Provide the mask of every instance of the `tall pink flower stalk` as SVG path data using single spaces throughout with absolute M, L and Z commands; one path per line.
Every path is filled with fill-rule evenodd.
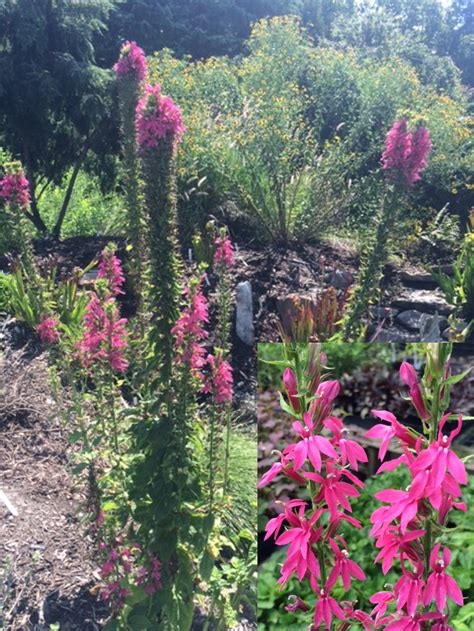
M 120 260 L 115 253 L 115 247 L 113 244 L 109 244 L 102 252 L 100 256 L 97 278 L 102 278 L 107 280 L 111 295 L 116 296 L 124 293 L 122 288 L 125 282 L 125 278 Z
M 451 629 L 447 622 L 449 600 L 463 606 L 462 592 L 454 579 L 449 575 L 450 549 L 434 539 L 441 534 L 448 512 L 453 509 L 467 511 L 466 504 L 461 501 L 461 486 L 467 483 L 466 467 L 452 448 L 452 441 L 461 431 L 462 417 L 458 415 L 455 427 L 450 431 L 446 430 L 451 414 L 447 412 L 441 415 L 443 392 L 448 385 L 449 367 L 441 367 L 439 374 L 432 374 L 429 362 L 427 369 L 428 376 L 423 386 L 419 383 L 414 368 L 404 361 L 400 369 L 401 379 L 408 385 L 413 404 L 424 426 L 429 423 L 428 433 L 421 435 L 403 425 L 390 412 L 374 411 L 375 415 L 389 424 L 378 424 L 366 433 L 367 437 L 382 440 L 378 458 L 383 461 L 378 472 L 405 466 L 412 480 L 406 489 L 385 489 L 374 496 L 384 504 L 371 515 L 371 535 L 375 537 L 376 547 L 380 550 L 374 562 L 382 561 L 382 573 L 387 574 L 398 558 L 402 575 L 390 590 L 374 594 L 370 600 L 375 606 L 372 612 L 375 617 L 376 627 L 394 630 L 421 629 L 424 622 L 433 621 L 433 629 Z M 391 460 L 384 461 L 392 438 L 402 450 L 402 455 Z M 386 616 L 387 609 L 392 603 L 396 610 Z M 423 391 L 430 387 L 431 397 Z
M 406 119 L 402 118 L 394 122 L 386 137 L 385 148 L 381 160 L 383 169 L 393 178 L 402 180 L 406 186 L 410 187 L 417 181 L 421 179 L 421 173 L 427 166 L 427 158 L 432 148 L 429 131 L 424 127 L 420 127 L 414 131 L 408 131 Z
M 289 545 L 278 583 L 283 587 L 293 575 L 299 582 L 308 581 L 314 593 L 313 621 L 316 629 L 325 628 L 330 629 L 333 619 L 349 625 L 352 620 L 367 623 L 368 615 L 354 609 L 351 603 L 339 602 L 332 592 L 339 579 L 345 592 L 349 591 L 352 580 L 365 580 L 365 575 L 361 567 L 349 558 L 348 544 L 337 531 L 342 520 L 359 529 L 362 525 L 352 514 L 350 499 L 360 496 L 359 489 L 365 486 L 349 468 L 349 464 L 357 471 L 359 463 L 367 462 L 367 456 L 363 448 L 349 436 L 343 422 L 331 414 L 331 406 L 339 391 L 339 382 L 321 377 L 321 361 L 315 361 L 314 344 L 306 370 L 302 371 L 298 357 L 294 366 L 286 368 L 283 376 L 284 386 L 288 399 L 285 409 L 296 419 L 293 423 L 295 440 L 279 454 L 279 459 L 263 477 L 258 486 L 269 484 L 276 476 L 285 476 L 308 489 L 312 502 L 295 499 L 287 502 L 281 513 L 268 521 L 265 539 L 274 537 L 277 545 Z M 297 603 L 290 604 L 288 610 L 309 610 L 309 605 L 298 599 Z

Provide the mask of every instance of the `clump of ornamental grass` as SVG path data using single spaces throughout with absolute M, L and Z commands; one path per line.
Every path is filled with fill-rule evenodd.
M 374 288 L 379 286 L 383 268 L 388 256 L 390 241 L 395 227 L 407 206 L 409 189 L 421 178 L 421 174 L 426 167 L 428 156 L 431 150 L 429 130 L 422 126 L 414 130 L 408 130 L 406 120 L 402 118 L 394 122 L 386 137 L 384 150 L 381 161 L 386 177 L 386 183 L 381 203 L 381 210 L 376 229 L 368 248 L 368 252 L 362 263 L 358 278 L 342 325 L 342 338 L 346 341 L 352 341 L 359 338 L 364 333 L 364 321 L 367 315 Z

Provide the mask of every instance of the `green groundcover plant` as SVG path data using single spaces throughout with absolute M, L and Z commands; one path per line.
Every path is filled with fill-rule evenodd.
M 452 441 L 461 431 L 462 417 L 450 411 L 450 387 L 465 377 L 466 373 L 452 375 L 448 364 L 452 347 L 448 344 L 428 345 L 424 375 L 420 382 L 412 365 L 404 361 L 400 367 L 400 379 L 408 387 L 409 397 L 420 420 L 421 433 L 405 425 L 387 410 L 372 410 L 380 421 L 365 434 L 369 439 L 380 440 L 378 475 L 365 485 L 356 472 L 369 459 L 360 444 L 349 436 L 342 421 L 331 414 L 332 404 L 339 391 L 338 381 L 329 379 L 326 356 L 316 344 L 310 344 L 308 354 L 298 345 L 286 345 L 286 359 L 277 362 L 284 370 L 281 406 L 293 419 L 294 441 L 277 454 L 277 459 L 258 484 L 262 487 L 283 475 L 302 488 L 298 498 L 288 500 L 279 507 L 277 515 L 267 522 L 265 539 L 274 538 L 276 545 L 286 547 L 263 565 L 259 584 L 260 628 L 265 629 L 289 628 L 336 629 L 443 629 L 464 628 L 472 619 L 472 582 L 467 568 L 472 562 L 472 542 L 468 525 L 470 507 L 465 502 L 473 483 L 468 481 L 464 463 L 453 450 Z M 399 447 L 397 457 L 387 461 L 386 456 L 392 438 Z

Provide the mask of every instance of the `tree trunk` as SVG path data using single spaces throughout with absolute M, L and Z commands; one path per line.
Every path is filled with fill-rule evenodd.
M 59 239 L 62 226 L 71 197 L 77 176 L 89 149 L 89 142 L 87 139 L 83 148 L 74 166 L 67 188 L 57 220 L 52 233 L 55 238 Z
M 35 192 L 36 186 L 35 177 L 32 168 L 28 145 L 24 142 L 24 160 L 26 169 L 26 173 L 29 185 L 30 201 L 30 212 L 26 214 L 28 217 L 39 231 L 44 233 L 48 230 L 40 215 Z

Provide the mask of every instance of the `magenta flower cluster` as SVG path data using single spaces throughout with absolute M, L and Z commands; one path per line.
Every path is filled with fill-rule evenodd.
M 89 368 L 93 363 L 100 361 L 111 366 L 117 372 L 124 373 L 128 366 L 128 362 L 125 358 L 124 352 L 127 347 L 127 331 L 125 326 L 128 321 L 124 318 L 120 318 L 114 299 L 108 298 L 102 303 L 96 293 L 92 293 L 91 298 L 86 308 L 86 312 L 83 319 L 83 335 L 76 345 L 78 357 L 85 368 Z
M 462 592 L 456 582 L 448 573 L 451 553 L 448 547 L 442 548 L 439 541 L 429 549 L 431 555 L 426 560 L 426 538 L 433 508 L 438 522 L 443 527 L 450 509 L 467 510 L 465 503 L 460 501 L 462 494 L 460 486 L 468 483 L 465 465 L 451 448 L 452 441 L 461 431 L 462 419 L 459 415 L 456 428 L 448 434 L 444 432 L 450 413 L 445 414 L 439 424 L 437 436 L 430 440 L 417 434 L 399 422 L 392 413 L 384 411 L 372 411 L 376 416 L 389 424 L 377 424 L 366 433 L 367 438 L 381 439 L 379 459 L 384 460 L 392 437 L 397 440 L 403 452 L 401 456 L 383 463 L 377 472 L 393 470 L 403 464 L 411 475 L 411 483 L 406 490 L 385 489 L 374 496 L 385 504 L 371 515 L 372 528 L 371 533 L 376 538 L 376 546 L 380 551 L 375 560 L 382 561 L 382 573 L 387 574 L 396 558 L 400 560 L 402 575 L 390 591 L 379 592 L 372 597 L 376 626 L 392 631 L 408 629 L 419 630 L 423 621 L 433 621 L 432 629 L 448 631 L 446 606 L 448 598 L 459 605 L 463 605 Z M 429 419 L 423 388 L 418 382 L 414 368 L 405 361 L 400 368 L 400 376 L 409 388 L 410 397 L 420 417 L 424 420 Z M 395 614 L 385 615 L 388 605 L 392 600 L 397 608 Z M 437 610 L 423 613 L 423 608 L 429 607 L 433 601 Z M 449 374 L 449 367 L 445 368 L 445 376 Z
M 36 330 L 42 343 L 54 344 L 58 342 L 60 338 L 60 333 L 58 329 L 59 322 L 56 318 L 52 317 L 43 316 L 41 322 L 37 325 Z
M 170 138 L 174 144 L 181 142 L 185 129 L 182 118 L 180 109 L 169 96 L 162 95 L 160 85 L 146 85 L 144 95 L 139 99 L 136 110 L 136 121 L 137 139 L 139 147 L 144 148 L 156 148 L 160 141 L 166 138 Z
M 16 205 L 23 209 L 27 208 L 30 202 L 29 187 L 28 181 L 24 175 L 22 169 L 18 169 L 15 173 L 7 173 L 0 181 L 0 195 L 9 206 Z
M 210 374 L 203 388 L 203 392 L 211 394 L 217 404 L 231 402 L 233 397 L 233 383 L 232 368 L 228 362 L 224 360 L 221 353 L 217 351 L 216 355 L 207 354 L 207 363 L 210 370 Z
M 123 608 L 126 599 L 131 593 L 130 586 L 143 587 L 146 594 L 151 595 L 162 588 L 161 579 L 161 562 L 152 554 L 144 555 L 141 547 L 138 543 L 128 546 L 123 544 L 122 540 L 119 536 L 110 547 L 102 541 L 99 545 L 100 551 L 107 556 L 100 569 L 100 574 L 106 585 L 100 594 L 104 601 L 111 602 L 116 610 Z
M 222 236 L 217 236 L 214 242 L 215 247 L 214 258 L 214 266 L 218 266 L 222 265 L 225 267 L 230 267 L 235 264 L 234 251 L 232 244 L 228 236 L 225 234 Z
M 209 322 L 207 301 L 202 292 L 202 286 L 201 282 L 196 282 L 184 290 L 184 295 L 187 302 L 171 332 L 174 336 L 177 353 L 175 357 L 175 363 L 180 364 L 185 363 L 189 365 L 195 376 L 203 381 L 204 377 L 201 371 L 206 362 L 206 352 L 202 342 L 208 337 L 208 333 L 204 327 Z
M 97 278 L 102 278 L 107 280 L 111 295 L 116 296 L 124 293 L 122 288 L 125 282 L 125 279 L 120 261 L 115 254 L 115 247 L 111 245 L 105 248 L 101 253 L 100 258 Z
M 407 121 L 403 118 L 394 122 L 386 137 L 385 145 L 385 149 L 382 155 L 382 167 L 389 173 L 392 178 L 399 179 L 407 186 L 411 186 L 421 178 L 421 173 L 427 166 L 427 158 L 432 148 L 429 131 L 424 127 L 420 127 L 414 131 L 408 131 L 407 126 Z
M 138 81 L 142 81 L 146 78 L 147 68 L 146 59 L 144 51 L 133 41 L 126 41 L 121 48 L 119 59 L 114 66 L 114 71 L 119 78 L 127 75 L 135 75 Z
M 267 523 L 265 540 L 273 536 L 277 545 L 289 545 L 278 583 L 283 587 L 294 574 L 299 581 L 308 580 L 315 595 L 313 620 L 316 629 L 323 623 L 330 628 L 333 617 L 345 621 L 369 618 L 367 614 L 353 609 L 351 602 L 343 606 L 330 594 L 340 576 L 345 591 L 349 590 L 352 579 L 364 580 L 365 576 L 360 566 L 349 558 L 347 543 L 337 531 L 339 524 L 344 521 L 357 528 L 361 528 L 360 522 L 351 515 L 352 510 L 349 499 L 361 495 L 357 489 L 365 485 L 348 467 L 349 463 L 357 472 L 359 462 L 367 462 L 367 455 L 361 446 L 350 438 L 341 420 L 331 415 L 331 406 L 339 391 L 338 381 L 322 381 L 318 375 L 311 380 L 310 392 L 306 393 L 309 403 L 304 405 L 305 398 L 299 390 L 296 376 L 292 369 L 286 368 L 283 379 L 291 412 L 298 419 L 292 423 L 297 439 L 279 454 L 279 459 L 261 479 L 259 486 L 264 486 L 281 474 L 310 489 L 312 504 L 298 499 L 288 501 L 280 514 Z M 299 601 L 288 606 L 288 610 L 309 609 L 306 603 Z M 327 564 L 333 567 L 326 578 Z M 321 434 L 323 428 L 329 433 L 326 437 Z M 325 550 L 326 558 L 320 555 L 321 548 Z M 284 524 L 288 527 L 282 532 Z

